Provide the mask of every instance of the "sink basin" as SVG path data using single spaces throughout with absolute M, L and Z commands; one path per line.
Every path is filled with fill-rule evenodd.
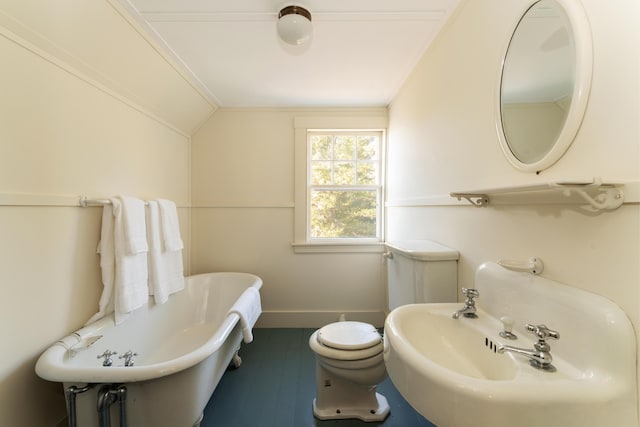
M 487 333 L 476 327 L 470 327 L 464 322 L 456 322 L 451 317 L 451 313 L 460 308 L 458 304 L 424 304 L 420 305 L 409 305 L 398 308 L 389 324 L 390 328 L 399 332 L 399 336 L 405 339 L 401 342 L 393 342 L 397 345 L 405 345 L 406 357 L 412 357 L 417 364 L 423 363 L 430 363 L 448 371 L 455 372 L 466 377 L 494 380 L 509 380 L 515 377 L 518 366 L 512 358 L 496 357 L 493 351 L 493 341 L 487 337 Z M 498 325 L 488 331 L 495 331 Z M 473 326 L 479 326 L 479 322 Z
M 638 426 L 635 357 L 635 336 L 629 320 L 616 304 L 599 296 L 525 273 L 514 273 L 492 262 L 480 267 L 476 275 L 476 284 L 481 296 L 476 300 L 478 318 L 451 318 L 452 313 L 461 308 L 463 304 L 417 304 L 401 306 L 391 312 L 385 323 L 384 356 L 389 376 L 400 392 L 415 409 L 439 427 L 460 426 L 488 426 L 497 427 L 528 426 Z M 497 348 L 502 344 L 532 349 L 535 337 L 524 329 L 526 323 L 545 324 L 560 333 L 560 341 L 549 340 L 555 372 L 540 370 L 530 365 L 526 357 L 511 352 L 499 353 Z M 506 340 L 498 335 L 502 329 L 501 316 L 512 316 L 517 340 Z

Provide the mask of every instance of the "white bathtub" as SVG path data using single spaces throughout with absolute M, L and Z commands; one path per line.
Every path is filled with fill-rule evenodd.
M 63 383 L 65 390 L 71 386 L 83 387 L 87 384 L 98 384 L 86 392 L 76 395 L 77 424 L 83 427 L 98 426 L 97 396 L 102 384 L 124 384 L 127 390 L 126 407 L 128 427 L 190 427 L 199 424 L 203 410 L 224 372 L 239 348 L 242 337 L 238 314 L 226 314 L 235 301 L 249 287 L 261 288 L 263 282 L 259 277 L 244 273 L 209 273 L 187 277 L 184 290 L 171 296 L 165 304 L 156 306 L 151 300 L 147 306 L 134 311 L 125 322 L 115 327 L 112 315 L 99 320 L 58 341 L 43 353 L 36 365 L 36 373 L 44 379 Z M 117 352 L 110 367 L 104 367 L 98 356 L 108 349 Z M 139 354 L 134 358 L 134 366 L 124 367 L 124 360 L 119 357 L 129 350 Z M 118 403 L 111 406 L 111 418 L 113 425 L 118 425 L 119 410 Z

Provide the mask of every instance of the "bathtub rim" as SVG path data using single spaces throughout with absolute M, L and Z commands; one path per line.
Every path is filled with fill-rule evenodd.
M 62 338 L 51 345 L 43 352 L 36 362 L 35 371 L 39 377 L 48 381 L 70 383 L 123 383 L 150 380 L 170 375 L 187 369 L 198 364 L 220 348 L 239 321 L 239 316 L 234 313 L 228 314 L 210 339 L 196 349 L 188 353 L 172 359 L 158 363 L 130 367 L 116 366 L 105 368 L 100 366 L 88 367 L 69 367 L 64 361 L 68 351 L 68 347 L 89 336 L 96 335 L 106 328 L 115 327 L 114 313 L 110 313 L 104 317 Z M 219 276 L 230 275 L 251 278 L 247 283 L 247 289 L 251 287 L 261 289 L 263 282 L 261 278 L 251 273 L 233 272 L 213 272 L 191 275 L 184 279 L 191 280 L 204 276 Z

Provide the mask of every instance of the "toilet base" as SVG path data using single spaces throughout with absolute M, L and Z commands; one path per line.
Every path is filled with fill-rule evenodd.
M 359 419 L 365 422 L 373 422 L 382 421 L 387 417 L 390 412 L 390 408 L 386 398 L 382 395 L 378 393 L 375 393 L 375 397 L 377 402 L 376 406 L 372 408 L 371 406 L 365 408 L 361 407 L 318 407 L 317 403 L 317 399 L 313 399 L 313 412 L 315 417 L 321 420 L 340 419 Z
M 316 367 L 316 397 L 313 401 L 313 412 L 315 417 L 321 420 L 356 418 L 366 422 L 383 421 L 390 412 L 390 407 L 385 397 L 377 392 L 375 382 L 384 378 L 380 373 L 368 372 L 368 376 L 374 375 L 369 379 L 375 381 L 374 384 L 360 384 L 336 374 L 330 371 L 317 360 Z M 350 373 L 356 375 L 356 371 L 350 372 L 341 372 L 345 374 Z

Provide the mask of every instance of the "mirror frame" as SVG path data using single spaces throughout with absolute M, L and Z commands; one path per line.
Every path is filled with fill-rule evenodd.
M 511 41 L 521 21 L 529 10 L 542 0 L 529 1 L 525 9 L 520 13 L 516 24 L 509 35 L 499 69 L 496 95 L 496 128 L 498 135 L 501 149 L 512 166 L 521 171 L 538 173 L 556 163 L 567 150 L 575 138 L 580 127 L 587 107 L 592 78 L 593 66 L 593 49 L 590 25 L 585 11 L 579 1 L 569 0 L 553 0 L 563 8 L 568 18 L 573 34 L 576 51 L 575 79 L 573 93 L 568 113 L 561 131 L 552 147 L 540 160 L 530 163 L 525 163 L 520 160 L 512 153 L 505 135 L 502 122 L 501 95 L 503 71 Z

